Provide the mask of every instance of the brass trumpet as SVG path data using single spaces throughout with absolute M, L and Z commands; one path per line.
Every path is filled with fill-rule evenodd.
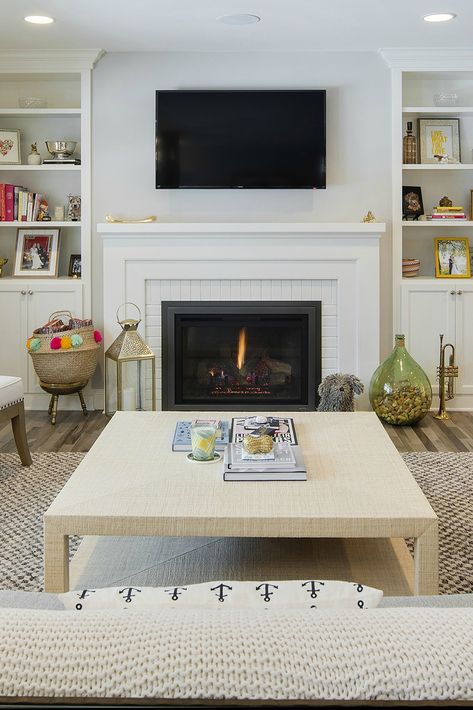
M 443 342 L 444 335 L 440 333 L 440 354 L 439 365 L 437 369 L 437 375 L 439 383 L 439 410 L 435 417 L 440 420 L 448 420 L 449 416 L 445 408 L 445 402 L 455 397 L 454 386 L 454 378 L 458 378 L 458 367 L 455 363 L 455 349 L 453 345 L 448 343 L 444 345 Z M 449 364 L 445 366 L 445 352 L 447 348 L 451 349 L 449 360 Z M 447 379 L 447 385 L 445 382 Z

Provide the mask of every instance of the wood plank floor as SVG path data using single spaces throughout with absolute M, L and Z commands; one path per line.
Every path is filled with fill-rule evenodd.
M 108 418 L 99 411 L 91 412 L 86 418 L 79 412 L 59 412 L 57 424 L 52 427 L 45 411 L 29 411 L 26 415 L 27 432 L 30 447 L 33 452 L 60 451 L 88 451 L 108 422 Z M 386 426 L 387 431 L 398 450 L 403 452 L 422 451 L 460 452 L 473 451 L 473 412 L 453 412 L 450 420 L 443 422 L 436 420 L 431 413 L 416 427 L 400 427 Z M 0 452 L 16 452 L 11 430 L 11 426 L 7 423 L 0 428 Z

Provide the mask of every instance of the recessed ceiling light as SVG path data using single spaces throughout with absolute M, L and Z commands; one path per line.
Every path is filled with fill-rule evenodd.
M 50 24 L 54 22 L 54 18 L 47 16 L 38 16 L 32 15 L 34 16 L 27 16 L 23 19 L 27 22 L 34 24 Z
M 242 13 L 240 14 L 226 15 L 218 17 L 217 20 L 225 24 L 232 25 L 245 25 L 257 23 L 262 19 L 259 16 L 251 14 Z
M 452 13 L 437 13 L 435 14 L 430 14 L 426 15 L 423 19 L 428 22 L 446 22 L 453 19 L 457 16 Z

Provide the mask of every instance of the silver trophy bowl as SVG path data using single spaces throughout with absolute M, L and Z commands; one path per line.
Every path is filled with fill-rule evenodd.
M 70 158 L 73 154 L 77 145 L 77 141 L 67 140 L 61 141 L 46 141 L 46 145 L 48 152 L 52 155 L 54 159 L 61 160 Z

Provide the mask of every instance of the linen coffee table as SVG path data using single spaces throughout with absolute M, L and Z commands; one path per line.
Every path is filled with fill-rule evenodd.
M 394 538 L 404 546 L 403 538 L 414 538 L 413 594 L 435 594 L 438 590 L 438 524 L 437 517 L 374 413 L 366 412 L 347 413 L 289 412 L 280 416 L 292 416 L 308 470 L 308 481 L 301 482 L 223 482 L 221 463 L 198 465 L 187 462 L 184 452 L 171 452 L 171 442 L 176 422 L 183 419 L 204 418 L 232 419 L 243 412 L 117 412 L 44 515 L 45 590 L 51 592 L 63 592 L 69 589 L 69 536 L 126 536 L 276 538 Z

